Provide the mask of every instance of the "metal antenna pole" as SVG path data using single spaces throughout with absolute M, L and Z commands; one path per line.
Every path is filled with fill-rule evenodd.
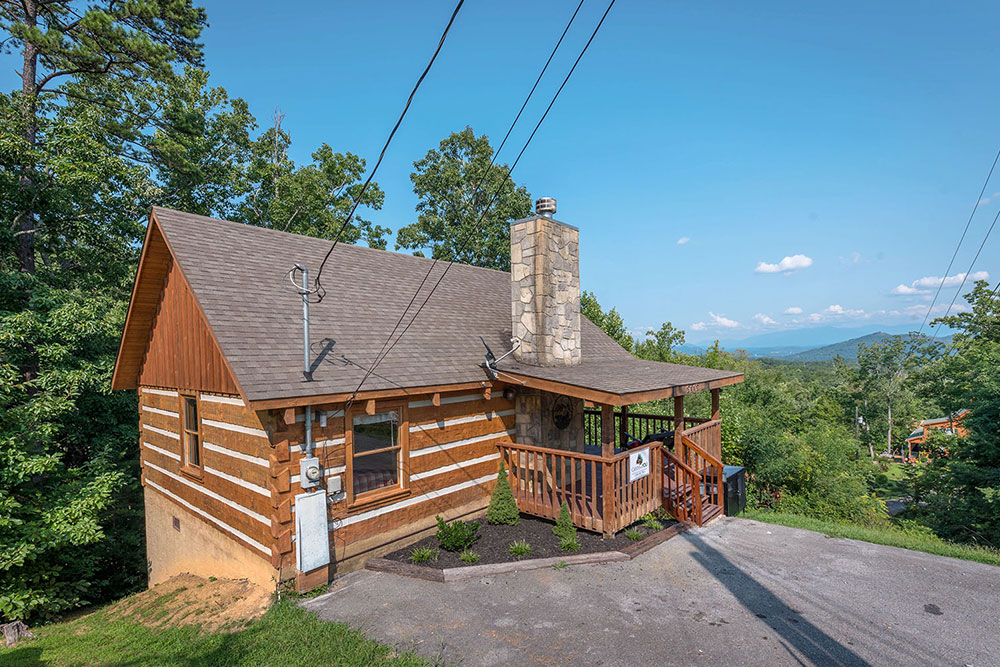
M 309 298 L 309 291 L 308 270 L 304 265 L 300 265 L 302 276 L 302 292 L 301 290 L 303 321 L 303 371 L 307 382 L 312 380 L 310 356 Z M 312 413 L 311 406 L 307 405 L 304 410 L 305 442 L 305 457 L 311 457 L 313 449 L 312 436 Z

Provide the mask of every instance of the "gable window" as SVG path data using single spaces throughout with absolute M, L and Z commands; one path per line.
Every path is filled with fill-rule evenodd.
M 201 476 L 202 457 L 201 452 L 200 424 L 198 410 L 198 396 L 181 394 L 181 434 L 182 460 L 182 470 L 196 476 Z
M 351 449 L 349 456 L 352 498 L 379 497 L 393 489 L 402 489 L 406 487 L 402 465 L 406 455 L 407 427 L 402 415 L 403 407 L 399 406 L 392 409 L 385 409 L 370 415 L 366 413 L 353 414 L 351 418 Z

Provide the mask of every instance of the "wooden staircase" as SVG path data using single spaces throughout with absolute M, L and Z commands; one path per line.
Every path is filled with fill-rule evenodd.
M 721 501 L 722 465 L 720 461 L 702 449 L 686 437 L 682 437 L 679 456 L 664 448 L 663 479 L 663 506 L 677 521 L 689 521 L 701 526 L 721 515 L 723 511 Z

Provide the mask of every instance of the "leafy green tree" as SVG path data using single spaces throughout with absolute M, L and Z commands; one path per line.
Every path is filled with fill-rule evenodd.
M 281 128 L 281 116 L 276 113 L 274 125 L 251 143 L 246 171 L 246 195 L 235 214 L 235 219 L 247 223 L 320 238 L 334 238 L 352 207 L 355 198 L 361 197 L 359 205 L 378 210 L 384 202 L 384 193 L 374 181 L 361 195 L 366 161 L 353 153 L 338 153 L 325 143 L 312 153 L 312 163 L 297 166 L 289 157 L 290 135 Z M 385 248 L 388 229 L 365 220 L 355 213 L 341 237 L 344 243 L 354 243 L 363 239 L 370 247 Z
M 621 316 L 613 306 L 608 312 L 603 311 L 596 297 L 593 292 L 583 291 L 581 295 L 581 313 L 604 331 L 624 348 L 631 351 L 634 343 L 632 336 L 627 330 Z
M 146 90 L 175 76 L 177 66 L 200 64 L 199 36 L 206 17 L 185 0 L 81 3 L 27 0 L 0 3 L 0 40 L 21 54 L 20 89 L 0 96 L 0 213 L 8 222 L 0 231 L 0 620 L 50 618 L 69 609 L 131 590 L 145 580 L 136 441 L 134 396 L 110 394 L 108 379 L 122 325 L 145 212 L 156 189 L 150 175 L 148 139 L 158 127 L 169 131 L 170 121 L 149 99 Z
M 916 375 L 917 387 L 948 412 L 969 408 L 972 414 L 963 421 L 968 430 L 968 437 L 939 436 L 931 442 L 932 459 L 927 466 L 918 470 L 913 479 L 914 501 L 907 514 L 929 526 L 940 536 L 953 540 L 1000 547 L 1000 433 L 997 428 L 1000 404 L 1000 298 L 985 281 L 979 281 L 965 299 L 972 305 L 970 310 L 933 321 L 957 330 L 950 345 L 926 360 L 923 368 Z
M 453 133 L 414 164 L 415 170 L 410 177 L 419 201 L 417 205 L 417 221 L 398 230 L 396 249 L 430 249 L 434 258 L 506 271 L 510 270 L 509 222 L 526 217 L 532 212 L 531 196 L 524 186 L 518 186 L 509 178 L 506 165 L 498 164 L 490 166 L 493 150 L 486 135 L 477 137 L 470 126 L 459 132 Z
M 646 339 L 635 341 L 633 353 L 640 358 L 664 362 L 670 362 L 676 360 L 675 349 L 685 343 L 685 332 L 674 327 L 671 322 L 664 322 L 657 331 L 650 330 L 646 332 Z

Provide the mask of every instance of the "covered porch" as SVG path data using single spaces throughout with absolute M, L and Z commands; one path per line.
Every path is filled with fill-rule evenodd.
M 719 407 L 721 387 L 711 388 L 711 416 L 698 418 L 684 416 L 684 394 L 673 397 L 674 410 L 672 415 L 648 414 L 630 410 L 628 405 L 616 406 L 587 401 L 582 409 L 583 451 L 573 451 L 561 446 L 503 444 L 499 448 L 511 488 L 521 511 L 535 516 L 555 520 L 564 501 L 576 527 L 610 535 L 622 530 L 652 511 L 662 508 L 679 521 L 688 521 L 701 525 L 722 514 L 721 417 Z

